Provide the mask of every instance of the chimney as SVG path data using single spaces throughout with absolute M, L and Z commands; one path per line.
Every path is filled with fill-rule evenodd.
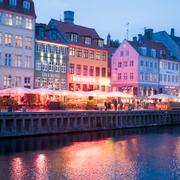
M 110 32 L 107 37 L 107 46 L 110 47 L 111 45 L 111 37 Z
M 138 41 L 141 42 L 143 37 L 143 35 L 142 34 L 138 34 Z
M 137 36 L 133 37 L 133 42 L 137 42 L 137 37 L 135 37 Z
M 171 28 L 171 36 L 175 36 L 175 29 L 173 28 Z
M 144 36 L 146 40 L 152 40 L 153 38 L 153 29 L 145 29 Z
M 64 21 L 65 23 L 74 24 L 74 12 L 72 11 L 64 11 Z

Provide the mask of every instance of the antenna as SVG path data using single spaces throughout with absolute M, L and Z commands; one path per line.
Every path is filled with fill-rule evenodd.
M 126 25 L 126 38 L 128 41 L 129 37 L 129 23 L 130 25 L 129 21 Z

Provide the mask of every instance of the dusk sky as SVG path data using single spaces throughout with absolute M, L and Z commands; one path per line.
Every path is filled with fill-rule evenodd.
M 102 38 L 106 39 L 107 33 L 108 35 L 109 31 L 113 39 L 117 39 L 122 40 L 126 37 L 126 25 L 129 21 L 129 39 L 138 34 L 143 32 L 145 27 L 148 28 L 152 28 L 156 31 L 167 30 L 165 31 L 170 32 L 170 28 L 174 26 L 176 34 L 180 36 L 180 20 L 179 22 L 180 14 L 180 0 L 116 0 L 58 0 L 33 0 L 35 1 L 37 17 L 37 22 L 48 23 L 51 18 L 59 19 L 63 19 L 63 14 L 64 10 L 70 10 L 75 11 L 75 24 L 95 28 Z

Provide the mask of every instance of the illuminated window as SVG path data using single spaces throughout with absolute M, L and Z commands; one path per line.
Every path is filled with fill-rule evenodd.
M 56 72 L 60 72 L 60 65 L 61 64 L 57 63 L 55 65 L 55 70 Z
M 33 24 L 32 19 L 28 18 L 26 18 L 25 21 L 25 25 L 26 29 L 32 30 L 33 26 Z
M 23 1 L 23 8 L 26 10 L 30 10 L 30 2 L 28 1 Z
M 26 68 L 30 68 L 31 62 L 31 58 L 32 60 L 31 56 L 25 56 L 24 63 L 24 67 Z
M 15 55 L 14 64 L 15 67 L 21 67 L 22 60 L 22 56 L 20 55 Z
M 71 56 L 75 56 L 75 48 L 73 48 L 71 47 L 69 51 L 69 55 Z
M 16 26 L 21 26 L 22 24 L 22 17 L 20 16 L 16 16 Z
M 32 38 L 27 36 L 26 35 L 25 42 L 25 48 L 27 49 L 31 49 L 32 47 Z
M 22 37 L 23 36 L 17 35 L 15 37 L 15 43 L 16 47 L 22 47 Z
M 5 14 L 5 24 L 8 25 L 12 26 L 13 24 L 13 18 L 11 14 Z
M 102 40 L 98 40 L 98 45 L 99 47 L 103 47 L 104 43 L 104 41 Z
M 101 59 L 101 55 L 98 51 L 96 54 L 96 60 L 100 60 Z
M 11 75 L 6 76 L 8 75 L 4 76 L 3 81 L 4 88 L 10 88 L 11 87 L 12 79 Z

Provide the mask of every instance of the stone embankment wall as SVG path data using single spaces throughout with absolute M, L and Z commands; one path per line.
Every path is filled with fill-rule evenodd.
M 116 129 L 135 128 L 142 127 L 161 126 L 166 125 L 173 125 L 180 124 L 180 111 L 125 111 L 121 112 L 117 111 L 116 112 L 108 111 L 110 112 L 98 111 L 88 111 L 72 112 L 49 112 L 27 113 L 0 113 L 0 137 L 8 137 L 27 136 L 48 134 L 80 132 L 95 131 L 109 130 Z

